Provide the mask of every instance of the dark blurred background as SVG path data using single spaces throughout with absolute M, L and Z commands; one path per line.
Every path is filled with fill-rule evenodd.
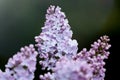
M 34 37 L 34 36 L 38 35 L 41 31 L 41 27 L 44 26 L 44 25 L 46 10 L 50 5 L 57 5 L 61 7 L 63 12 L 65 12 L 66 15 L 68 19 L 74 34 L 73 33 L 73 38 L 77 39 L 77 40 L 79 44 L 79 51 L 83 48 L 85 47 L 89 49 L 90 48 L 90 44 L 97 40 L 100 36 L 104 35 L 108 35 L 111 39 L 110 44 L 113 46 L 109 49 L 111 53 L 108 60 L 106 60 L 106 65 L 105 67 L 107 68 L 105 80 L 113 80 L 118 77 L 116 73 L 118 72 L 119 66 L 118 68 L 120 58 L 118 58 L 120 41 L 119 36 L 120 38 L 120 0 L 68 0 L 19 0 L 0 0 L 0 67 L 4 72 L 4 66 L 7 62 L 8 58 L 12 57 L 12 55 L 19 51 L 20 48 L 31 43 L 35 44 Z

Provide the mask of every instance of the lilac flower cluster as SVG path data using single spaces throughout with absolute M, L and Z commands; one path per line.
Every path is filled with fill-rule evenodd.
M 58 7 L 52 6 L 50 6 L 47 11 L 46 18 L 45 26 L 43 27 L 42 28 L 42 33 L 38 36 L 35 37 L 35 39 L 37 43 L 38 51 L 40 55 L 40 58 L 45 60 L 41 61 L 40 60 L 40 64 L 41 64 L 43 69 L 48 68 L 48 70 L 53 68 L 55 66 L 56 60 L 57 62 L 59 58 L 63 56 L 69 57 L 73 57 L 71 56 L 76 55 L 78 49 L 77 46 L 78 44 L 76 40 L 72 40 L 71 37 L 72 39 L 72 31 L 70 29 L 70 25 L 68 24 L 68 20 L 67 20 L 65 15 L 62 11 L 61 13 L 61 8 L 57 6 Z
M 81 52 L 77 53 L 78 47 L 77 49 L 77 45 L 78 45 L 76 40 L 72 40 L 72 32 L 70 29 L 70 27 L 64 13 L 62 12 L 60 7 L 50 6 L 47 11 L 46 18 L 45 26 L 43 27 L 42 28 L 42 32 L 39 36 L 35 37 L 37 44 L 38 50 L 40 55 L 39 55 L 42 60 L 40 61 L 40 65 L 42 65 L 43 71 L 46 67 L 49 71 L 50 68 L 52 71 L 52 73 L 49 72 L 43 75 L 40 75 L 40 79 L 43 80 L 104 80 L 105 74 L 105 70 L 104 66 L 105 64 L 104 59 L 107 59 L 109 55 L 109 52 L 107 51 L 110 47 L 112 45 L 108 44 L 109 40 L 108 36 L 106 36 L 100 37 L 96 43 L 95 41 L 93 45 L 92 43 L 90 50 L 88 51 L 84 48 Z
M 112 45 L 108 44 L 109 40 L 109 37 L 105 35 L 105 36 L 100 37 L 97 41 L 92 44 L 90 50 L 86 51 L 88 50 L 85 48 L 81 51 L 78 54 L 78 44 L 76 40 L 71 38 L 73 33 L 71 29 L 67 19 L 64 13 L 62 12 L 60 7 L 50 6 L 47 11 L 46 17 L 46 21 L 44 27 L 42 27 L 42 31 L 39 35 L 35 37 L 35 41 L 38 43 L 35 45 L 38 50 L 35 50 L 34 45 L 24 46 L 26 47 L 21 48 L 20 52 L 19 52 L 9 59 L 7 64 L 5 66 L 5 72 L 2 72 L 0 69 L 0 80 L 33 80 L 35 76 L 34 75 L 36 68 L 37 61 L 37 57 L 38 55 L 40 59 L 39 63 L 42 67 L 42 70 L 46 70 L 46 68 L 48 72 L 43 75 L 40 74 L 40 80 L 104 80 L 105 74 L 106 69 L 104 68 L 105 62 L 104 60 L 108 58 L 109 54 L 110 54 L 108 50 L 111 46 Z
M 100 37 L 100 39 L 98 39 L 98 41 L 91 45 L 92 49 L 91 47 L 89 51 L 86 50 L 88 49 L 85 48 L 79 53 L 74 57 L 74 59 L 78 59 L 86 61 L 87 63 L 91 65 L 91 69 L 93 69 L 93 78 L 91 79 L 96 80 L 104 80 L 105 75 L 105 71 L 106 69 L 104 67 L 105 64 L 104 59 L 107 59 L 109 55 L 110 54 L 108 50 L 111 46 L 112 45 L 108 44 L 109 39 L 108 36 L 104 35 L 106 36 Z
M 19 52 L 13 56 L 13 57 L 9 59 L 7 64 L 4 66 L 6 67 L 5 72 L 0 71 L 0 80 L 33 80 L 34 78 L 34 73 L 36 69 L 36 60 L 37 62 L 36 58 L 38 54 L 36 50 L 35 52 L 35 49 L 33 45 L 32 44 L 28 46 L 26 46 L 23 48 L 21 48 L 20 52 Z
M 54 68 L 54 72 L 56 73 L 54 73 L 56 80 L 90 80 L 92 76 L 92 69 L 91 69 L 89 64 L 85 61 L 74 60 L 72 59 L 65 58 L 61 58 L 61 60 L 56 63 L 56 67 Z M 64 66 L 61 66 L 62 65 Z
M 90 80 L 92 77 L 92 69 L 91 69 L 89 64 L 87 63 L 85 62 L 87 61 L 81 61 L 77 60 L 69 59 L 65 57 L 63 57 L 56 63 L 56 67 L 53 69 L 53 73 L 52 74 L 48 73 L 43 76 L 44 75 L 40 75 L 41 80 Z
M 92 47 L 88 52 L 86 48 L 85 48 L 80 52 L 74 56 L 70 59 L 66 57 L 62 56 L 56 63 L 56 65 L 53 69 L 52 68 L 53 72 L 52 74 L 48 73 L 43 75 L 40 75 L 40 79 L 43 80 L 104 80 L 105 75 L 105 71 L 106 69 L 104 67 L 105 64 L 104 59 L 107 59 L 110 53 L 107 51 L 111 46 L 112 45 L 108 44 L 109 39 L 108 36 L 104 36 L 99 38 L 97 42 L 93 42 L 95 43 L 90 46 Z

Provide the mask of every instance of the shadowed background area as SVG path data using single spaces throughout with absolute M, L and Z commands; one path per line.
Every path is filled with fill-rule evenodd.
M 44 26 L 44 25 L 46 10 L 50 5 L 57 5 L 61 7 L 63 12 L 65 12 L 70 24 L 73 31 L 73 38 L 74 38 L 78 41 L 79 45 L 79 51 L 83 48 L 85 47 L 89 49 L 91 44 L 101 36 L 106 35 L 110 36 L 112 46 L 110 50 L 111 53 L 108 60 L 106 60 L 106 66 L 105 66 L 107 69 L 106 76 L 105 80 L 112 80 L 117 76 L 113 76 L 114 72 L 118 71 L 116 69 L 115 62 L 117 61 L 118 49 L 120 47 L 117 47 L 120 43 L 119 44 L 120 38 L 119 40 L 120 34 L 120 5 L 120 1 L 118 0 L 68 0 L 41 0 L 0 0 L 0 67 L 3 71 L 4 70 L 4 66 L 7 62 L 8 58 L 12 57 L 12 55 L 19 51 L 20 48 L 31 43 L 35 44 L 34 37 L 34 36 L 38 35 L 41 31 L 41 27 Z

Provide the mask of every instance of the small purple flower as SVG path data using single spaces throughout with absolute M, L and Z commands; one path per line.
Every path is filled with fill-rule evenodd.
M 7 70 L 4 72 L 3 73 L 0 69 L 0 80 L 14 80 L 16 79 L 12 76 L 11 75 Z

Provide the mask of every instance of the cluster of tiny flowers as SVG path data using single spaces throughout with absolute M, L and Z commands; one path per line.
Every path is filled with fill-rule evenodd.
M 38 54 L 36 50 L 35 52 L 34 46 L 32 44 L 28 46 L 26 46 L 23 48 L 21 48 L 20 52 L 19 52 L 13 56 L 13 57 L 9 59 L 7 64 L 4 66 L 6 67 L 5 72 L 0 71 L 0 80 L 33 80 L 34 78 L 34 73 L 36 69 L 36 60 L 37 62 L 36 58 Z
M 62 11 L 61 13 L 61 8 L 57 6 L 58 7 L 52 6 L 50 6 L 47 11 L 46 18 L 45 26 L 43 27 L 42 28 L 42 33 L 38 36 L 35 37 L 35 41 L 37 42 L 36 46 L 38 47 L 38 51 L 40 55 L 40 58 L 43 59 L 40 63 L 41 64 L 43 69 L 47 68 L 48 70 L 53 68 L 60 57 L 65 56 L 69 57 L 70 58 L 72 57 L 70 56 L 76 55 L 78 49 L 77 46 L 78 44 L 76 40 L 72 40 L 71 37 L 72 39 L 72 31 L 70 29 L 70 25 L 68 24 L 68 20 L 67 20 L 65 15 Z
M 104 66 L 105 64 L 104 59 L 107 59 L 110 53 L 107 51 L 111 46 L 112 45 L 108 44 L 109 39 L 108 36 L 104 36 L 99 38 L 97 42 L 94 42 L 94 44 L 92 44 L 90 49 L 88 52 L 86 48 L 84 48 L 81 52 L 80 51 L 77 55 L 73 56 L 74 57 L 70 59 L 65 57 L 61 57 L 56 63 L 56 65 L 54 69 L 53 67 L 53 72 L 52 74 L 48 73 L 43 76 L 42 74 L 40 77 L 40 79 L 43 80 L 104 80 L 105 74 L 105 70 Z
M 109 40 L 108 36 L 102 36 L 104 37 L 100 37 L 100 39 L 96 40 L 98 41 L 93 43 L 95 44 L 92 44 L 90 49 L 88 52 L 86 48 L 85 48 L 79 53 L 74 57 L 74 59 L 78 59 L 87 61 L 88 64 L 91 64 L 91 68 L 93 69 L 93 80 L 104 80 L 105 75 L 105 71 L 106 69 L 104 67 L 105 64 L 104 59 L 107 59 L 110 53 L 109 54 L 108 50 L 111 46 L 112 45 L 108 44 Z
M 56 73 L 54 73 L 56 79 L 54 80 L 90 80 L 92 76 L 92 69 L 91 69 L 89 64 L 85 61 L 74 60 L 72 59 L 65 58 L 61 58 L 61 60 L 56 63 L 56 67 L 52 70 Z
M 47 71 L 47 73 L 40 74 L 39 79 L 37 80 L 104 80 L 105 76 L 105 73 L 106 69 L 104 68 L 105 62 L 106 61 L 103 60 L 108 59 L 109 54 L 110 54 L 108 50 L 111 46 L 108 42 L 110 41 L 109 37 L 105 35 L 106 36 L 103 36 L 91 45 L 91 47 L 87 52 L 87 49 L 85 48 L 79 52 L 78 51 L 78 44 L 76 40 L 71 38 L 73 33 L 71 29 L 67 19 L 64 13 L 65 12 L 61 12 L 61 8 L 57 6 L 57 7 L 51 5 L 47 10 L 46 19 L 44 26 L 43 28 L 42 26 L 42 33 L 41 31 L 40 35 L 36 36 L 35 39 L 37 51 L 35 50 L 34 45 L 24 46 L 26 47 L 21 48 L 20 52 L 19 52 L 9 59 L 7 64 L 5 66 L 5 72 L 4 72 L 0 70 L 0 80 L 33 80 L 35 76 L 34 75 L 36 69 L 37 59 L 37 55 L 39 59 L 39 65 L 41 65 L 41 71 Z
M 85 61 L 81 61 L 77 60 L 69 59 L 65 57 L 62 57 L 57 63 L 56 61 L 56 66 L 53 70 L 53 73 L 52 74 L 48 73 L 43 76 L 42 74 L 40 77 L 40 79 L 43 80 L 90 80 L 92 77 L 92 71 L 94 70 L 91 69 L 89 64 Z
M 66 22 L 65 14 L 63 13 L 59 7 L 51 6 L 50 6 L 47 11 L 46 18 L 45 26 L 42 29 L 42 33 L 38 36 L 36 38 L 37 45 L 40 56 L 40 58 L 43 58 L 43 61 L 40 61 L 40 63 L 45 70 L 46 67 L 52 70 L 52 73 L 49 72 L 43 75 L 40 75 L 40 79 L 43 80 L 104 80 L 105 74 L 105 70 L 104 66 L 105 64 L 104 59 L 107 59 L 109 55 L 109 52 L 107 51 L 110 47 L 112 45 L 108 44 L 109 40 L 108 36 L 106 36 L 100 37 L 96 43 L 95 41 L 93 45 L 92 43 L 90 50 L 88 52 L 86 48 L 84 48 L 81 52 L 77 53 L 77 41 L 75 40 L 71 40 L 72 36 L 69 24 L 68 25 L 68 21 Z M 69 33 L 70 34 L 63 33 L 67 30 Z M 51 42 L 52 40 L 56 42 Z M 65 28 L 63 31 L 63 27 Z M 65 24 L 67 25 L 62 25 Z M 61 21 L 62 19 L 62 23 Z M 54 46 L 54 50 L 53 48 Z M 52 63 L 52 67 L 51 65 Z

